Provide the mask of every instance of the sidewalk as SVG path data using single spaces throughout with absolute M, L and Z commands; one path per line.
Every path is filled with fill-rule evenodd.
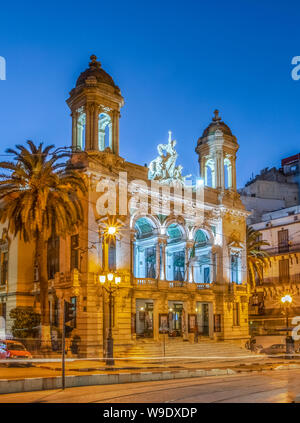
M 194 358 L 187 360 L 178 358 L 175 360 L 166 359 L 165 362 L 155 360 L 151 360 L 147 363 L 134 360 L 116 360 L 114 366 L 105 366 L 105 362 L 101 360 L 91 360 L 69 361 L 65 363 L 65 372 L 66 376 L 71 376 L 98 375 L 101 373 L 103 375 L 134 374 L 145 373 L 178 372 L 187 371 L 192 372 L 199 371 L 226 370 L 230 370 L 236 373 L 269 370 L 273 370 L 279 366 L 286 367 L 290 365 L 300 366 L 299 360 L 287 360 L 276 358 L 265 357 L 261 358 L 254 354 L 251 358 L 243 360 L 230 359 L 224 360 L 214 360 L 208 359 L 205 361 Z M 36 378 L 57 378 L 61 377 L 61 362 L 55 362 L 31 363 L 31 367 L 21 367 L 16 363 L 11 362 L 8 367 L 3 364 L 0 365 L 0 380 L 20 380 Z M 10 367 L 16 365 L 17 367 Z

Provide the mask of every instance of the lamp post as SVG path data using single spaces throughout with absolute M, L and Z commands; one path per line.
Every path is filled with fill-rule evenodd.
M 121 277 L 116 275 L 112 273 L 107 273 L 109 274 L 99 276 L 99 280 L 105 290 L 109 296 L 109 326 L 108 335 L 106 341 L 106 365 L 114 365 L 113 352 L 113 348 L 112 325 L 112 301 L 114 292 L 117 290 L 121 281 Z
M 290 343 L 289 336 L 289 331 L 288 327 L 289 321 L 289 310 L 292 302 L 292 298 L 291 295 L 287 294 L 281 298 L 281 302 L 282 302 L 285 308 L 286 320 L 286 353 L 290 352 L 289 351 L 289 347 L 288 347 Z

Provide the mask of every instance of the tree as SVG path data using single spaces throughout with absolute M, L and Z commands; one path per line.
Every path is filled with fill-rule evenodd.
M 15 149 L 7 149 L 6 153 L 15 155 L 13 161 L 6 161 L 0 162 L 0 169 L 4 172 L 0 174 L 0 200 L 2 204 L 0 211 L 0 223 L 8 223 L 8 230 L 14 237 L 18 236 L 26 242 L 34 242 L 39 276 L 42 340 L 44 346 L 50 345 L 50 331 L 48 293 L 47 244 L 49 238 L 56 236 L 65 236 L 75 231 L 83 218 L 83 210 L 80 198 L 80 193 L 84 194 L 87 190 L 84 176 L 71 167 L 69 159 L 70 153 L 55 151 L 53 145 L 43 147 L 43 142 L 37 146 L 31 141 L 27 141 L 28 147 L 17 145 Z
M 268 246 L 269 243 L 260 239 L 261 233 L 248 226 L 247 227 L 246 236 L 247 258 L 248 280 L 252 289 L 255 289 L 257 277 L 261 281 L 263 278 L 263 269 L 267 267 L 270 263 L 269 256 L 267 252 L 261 249 L 262 246 Z
M 34 312 L 33 307 L 16 307 L 10 311 L 10 317 L 13 321 L 12 328 L 11 327 L 12 335 L 16 338 L 33 338 L 37 335 L 39 331 L 40 319 L 40 314 Z

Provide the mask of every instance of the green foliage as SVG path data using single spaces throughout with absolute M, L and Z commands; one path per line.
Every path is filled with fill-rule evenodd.
M 15 338 L 33 338 L 37 336 L 39 331 L 39 327 L 41 319 L 40 318 L 40 314 L 36 313 L 31 307 L 16 307 L 10 311 L 10 317 L 13 321 L 12 329 L 12 333 Z
M 21 238 L 26 242 L 36 242 L 36 256 L 39 274 L 41 315 L 43 328 L 42 334 L 46 337 L 46 330 L 49 326 L 47 258 L 45 254 L 47 241 L 52 237 L 59 236 L 63 237 L 74 232 L 83 220 L 83 210 L 80 195 L 87 192 L 85 177 L 72 166 L 70 153 L 62 152 L 61 148 L 55 150 L 53 145 L 43 147 L 43 142 L 36 146 L 32 141 L 28 141 L 27 146 L 17 145 L 15 149 L 6 149 L 7 154 L 12 154 L 12 161 L 0 161 L 0 199 L 1 203 L 0 216 L 0 222 L 8 225 L 9 232 Z
M 73 169 L 62 160 L 70 157 L 69 153 L 56 154 L 53 144 L 44 148 L 42 143 L 37 146 L 32 142 L 28 140 L 29 149 L 21 145 L 17 145 L 15 150 L 7 148 L 6 152 L 15 156 L 13 161 L 0 161 L 0 167 L 3 173 L 0 174 L 0 199 L 3 205 L 0 211 L 0 223 L 8 222 L 8 229 L 15 237 L 18 233 L 25 242 L 33 240 L 42 234 L 45 241 L 54 235 L 63 236 L 75 230 L 78 223 L 83 220 L 83 208 L 77 193 L 85 193 L 87 189 L 84 178 L 81 174 Z
M 256 289 L 255 288 L 257 278 L 260 282 L 263 277 L 263 271 L 270 263 L 270 259 L 268 253 L 261 249 L 262 246 L 268 246 L 269 244 L 268 242 L 258 239 L 261 233 L 248 226 L 247 227 L 246 241 L 247 249 L 247 259 L 248 277 L 248 281 L 252 289 Z

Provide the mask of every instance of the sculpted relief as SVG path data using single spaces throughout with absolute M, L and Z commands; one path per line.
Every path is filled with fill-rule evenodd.
M 178 182 L 184 184 L 186 179 L 192 175 L 183 176 L 182 171 L 183 167 L 180 165 L 176 166 L 176 162 L 178 155 L 175 149 L 176 140 L 172 140 L 172 135 L 170 130 L 169 132 L 168 144 L 159 144 L 157 147 L 158 153 L 158 157 L 150 162 L 149 167 L 148 176 L 150 180 L 158 180 L 160 183 L 169 184 L 172 182 Z

